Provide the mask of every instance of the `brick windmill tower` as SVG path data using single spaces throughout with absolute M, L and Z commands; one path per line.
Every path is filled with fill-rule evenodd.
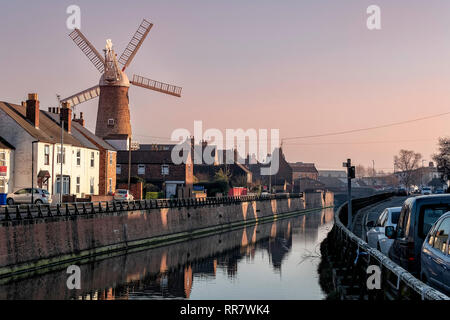
M 153 24 L 144 19 L 128 45 L 118 60 L 113 48 L 112 41 L 107 39 L 103 57 L 79 30 L 75 29 L 69 36 L 88 58 L 98 70 L 102 74 L 98 85 L 95 86 L 64 99 L 60 102 L 69 102 L 72 107 L 95 98 L 99 96 L 99 105 L 97 114 L 96 131 L 96 135 L 108 141 L 119 150 L 124 150 L 128 149 L 128 142 L 132 135 L 130 119 L 129 97 L 128 93 L 130 85 L 133 85 L 174 96 L 181 97 L 182 88 L 172 85 L 149 79 L 134 74 L 131 82 L 125 73 L 125 71 L 130 64 L 153 26 Z

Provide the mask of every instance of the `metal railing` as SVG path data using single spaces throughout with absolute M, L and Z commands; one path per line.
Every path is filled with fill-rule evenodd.
M 205 206 L 229 205 L 243 202 L 277 200 L 275 199 L 303 198 L 303 194 L 277 194 L 275 195 L 253 196 L 244 196 L 205 198 L 167 199 L 141 200 L 131 201 L 113 201 L 83 202 L 67 203 L 52 205 L 46 204 L 5 206 L 0 208 L 0 222 L 17 221 L 28 219 L 36 219 L 68 216 L 91 215 L 102 213 L 111 213 L 125 211 L 145 210 L 161 208 L 182 208 L 180 207 L 195 208 Z
M 424 283 L 415 277 L 410 273 L 392 261 L 385 255 L 379 251 L 371 247 L 364 241 L 349 230 L 341 221 L 341 217 L 346 221 L 348 203 L 344 203 L 335 213 L 335 227 L 334 234 L 338 243 L 345 251 L 344 256 L 347 252 L 351 254 L 349 261 L 355 261 L 354 264 L 363 261 L 365 266 L 374 265 L 379 266 L 382 272 L 382 285 L 386 295 L 392 299 L 408 299 L 419 298 L 423 300 L 450 300 L 448 296 Z M 366 198 L 354 199 L 352 202 L 354 212 L 365 206 L 372 204 L 392 196 L 392 194 L 381 194 Z

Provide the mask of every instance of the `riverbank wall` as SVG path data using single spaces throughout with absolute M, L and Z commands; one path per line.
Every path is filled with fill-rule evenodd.
M 59 210 L 55 214 L 50 208 L 46 211 L 39 208 L 37 216 L 30 214 L 23 218 L 20 214 L 13 216 L 8 213 L 0 224 L 0 278 L 59 265 L 111 254 L 118 252 L 163 245 L 234 229 L 257 223 L 333 206 L 333 194 L 320 192 L 291 196 L 287 195 L 267 197 L 244 197 L 187 201 L 177 201 L 161 203 L 141 202 L 117 206 L 113 204 L 97 207 L 86 205 L 80 210 Z

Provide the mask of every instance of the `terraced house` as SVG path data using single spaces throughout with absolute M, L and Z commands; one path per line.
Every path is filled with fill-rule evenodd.
M 61 189 L 64 195 L 75 195 L 80 198 L 89 195 L 97 195 L 99 191 L 99 165 L 100 151 L 98 147 L 72 126 L 72 111 L 67 103 L 61 108 L 49 108 L 49 112 L 40 110 L 38 96 L 37 94 L 28 94 L 28 100 L 20 105 L 4 102 L 0 102 L 0 136 L 14 146 L 14 169 L 10 174 L 9 193 L 22 188 L 29 188 L 33 177 L 35 187 L 48 190 L 52 196 L 58 195 Z M 61 130 L 61 118 L 64 123 L 64 130 Z M 61 137 L 63 142 L 63 146 L 61 149 Z

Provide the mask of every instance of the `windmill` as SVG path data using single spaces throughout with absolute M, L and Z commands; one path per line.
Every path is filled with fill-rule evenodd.
M 135 74 L 130 82 L 125 72 L 153 26 L 153 24 L 144 19 L 124 51 L 118 60 L 113 48 L 113 44 L 109 38 L 106 42 L 106 46 L 104 50 L 104 57 L 100 54 L 81 32 L 79 29 L 74 29 L 69 36 L 88 58 L 102 75 L 100 79 L 99 84 L 95 86 L 64 99 L 60 102 L 69 102 L 72 107 L 95 98 L 99 97 L 99 105 L 97 113 L 96 131 L 96 135 L 106 140 L 126 140 L 130 139 L 132 133 L 131 129 L 128 90 L 131 84 L 140 87 L 177 97 L 181 97 L 182 88 L 172 85 L 149 79 Z

